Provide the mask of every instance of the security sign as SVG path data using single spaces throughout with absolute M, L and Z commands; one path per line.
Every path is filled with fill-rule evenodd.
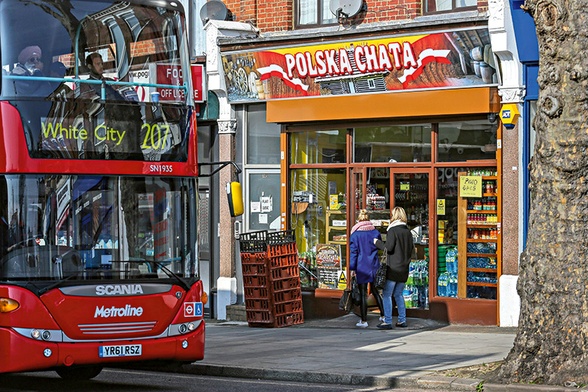
M 500 118 L 504 126 L 508 129 L 512 129 L 514 128 L 519 116 L 518 105 L 513 103 L 508 104 L 504 104 L 500 112 Z
M 184 317 L 202 317 L 203 315 L 203 306 L 202 302 L 187 302 L 185 303 L 184 304 Z

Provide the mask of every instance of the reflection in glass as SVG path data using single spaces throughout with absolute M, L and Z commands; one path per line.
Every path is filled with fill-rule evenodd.
M 447 122 L 443 123 L 439 123 L 438 138 L 439 142 L 438 155 L 438 161 L 442 162 L 471 160 L 482 159 L 496 159 L 497 139 L 497 123 L 491 123 L 486 119 L 479 120 Z
M 5 201 L 0 210 L 0 220 L 9 222 L 9 230 L 0 230 L 2 234 L 0 252 L 0 279 L 24 280 L 83 279 L 150 279 L 171 277 L 170 271 L 181 277 L 193 276 L 195 257 L 191 251 L 194 236 L 188 217 L 189 186 L 186 179 L 176 178 L 166 180 L 154 177 L 124 178 L 97 176 L 49 176 L 6 176 L 0 178 L 0 198 Z
M 299 169 L 290 171 L 290 183 L 292 191 L 291 200 L 290 216 L 291 227 L 295 233 L 300 260 L 301 276 L 302 285 L 306 287 L 338 288 L 338 278 L 341 272 L 345 270 L 346 260 L 347 227 L 346 216 L 347 208 L 345 200 L 346 177 L 344 169 Z M 317 251 L 322 248 L 338 253 L 339 261 L 335 265 L 321 266 L 321 259 L 317 260 Z M 337 281 L 333 281 L 332 277 L 337 277 Z
M 332 130 L 313 131 L 296 133 L 292 133 L 290 137 L 291 164 L 328 163 L 346 163 L 346 129 L 334 129 Z
M 427 162 L 431 160 L 431 124 L 415 124 L 413 125 L 405 125 L 383 126 L 355 128 L 354 141 L 354 162 Z
M 250 105 L 247 114 L 247 146 L 246 151 L 248 164 L 280 164 L 280 126 L 276 124 L 268 123 L 266 121 L 265 105 Z
M 142 5 L 120 2 L 53 2 L 45 4 L 29 0 L 17 1 L 10 0 L 0 3 L 0 37 L 2 73 L 1 95 L 17 108 L 21 117 L 30 155 L 36 158 L 91 159 L 168 161 L 186 161 L 188 152 L 186 138 L 189 133 L 188 111 L 183 104 L 191 97 L 186 92 L 182 75 L 189 73 L 183 57 L 187 57 L 187 44 L 182 35 L 183 18 L 172 4 Z M 19 58 L 30 47 L 39 48 L 42 72 L 38 69 L 31 75 L 23 74 Z M 85 61 L 90 54 L 99 54 L 103 62 L 103 72 L 90 73 Z

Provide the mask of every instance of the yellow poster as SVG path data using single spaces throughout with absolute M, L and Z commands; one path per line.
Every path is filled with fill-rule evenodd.
M 469 197 L 478 198 L 482 197 L 482 176 L 460 176 L 459 187 L 459 197 Z
M 437 199 L 437 215 L 445 215 L 445 211 L 446 201 L 445 199 Z
M 410 183 L 408 182 L 400 182 L 400 190 L 403 191 L 409 191 L 410 189 Z
M 343 290 L 347 287 L 346 274 L 344 270 L 343 269 L 340 273 L 338 285 L 339 290 Z

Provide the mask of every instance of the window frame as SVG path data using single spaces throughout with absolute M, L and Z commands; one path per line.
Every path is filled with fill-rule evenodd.
M 477 10 L 477 1 L 476 5 L 460 7 L 457 7 L 456 4 L 457 0 L 451 0 L 451 7 L 450 9 L 438 11 L 436 10 L 431 11 L 429 7 L 429 3 L 435 3 L 437 0 L 424 0 L 423 3 L 423 12 L 425 15 L 432 14 L 438 14 L 458 12 L 465 11 Z
M 333 14 L 332 18 L 326 20 L 333 20 L 332 24 L 323 22 L 324 18 L 323 11 L 324 3 L 330 0 L 314 0 L 316 3 L 316 18 L 317 22 L 310 24 L 300 24 L 300 9 L 301 11 L 300 2 L 301 0 L 294 0 L 294 29 L 305 29 L 321 27 L 328 26 L 334 26 L 338 24 L 337 18 Z

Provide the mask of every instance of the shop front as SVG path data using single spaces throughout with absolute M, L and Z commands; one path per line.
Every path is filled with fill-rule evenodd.
M 224 55 L 225 64 L 247 57 L 255 67 L 248 70 L 261 78 L 249 82 L 258 90 L 257 99 L 275 98 L 267 101 L 267 122 L 281 124 L 281 182 L 282 186 L 281 229 L 294 229 L 299 254 L 301 283 L 315 314 L 333 315 L 339 313 L 337 302 L 347 284 L 349 260 L 348 237 L 360 209 L 367 209 L 374 224 L 385 238 L 392 208 L 399 206 L 406 210 L 416 249 L 404 295 L 409 317 L 424 317 L 456 323 L 498 325 L 498 279 L 501 273 L 501 128 L 496 115 L 499 110 L 495 71 L 483 75 L 479 70 L 493 64 L 487 29 L 477 28 L 377 38 L 364 38 L 320 45 L 277 48 L 254 53 Z M 270 57 L 273 65 L 263 64 Z M 346 76 L 346 63 L 351 71 Z
M 497 325 L 497 282 L 500 275 L 500 186 L 497 154 L 498 124 L 489 122 L 486 116 L 469 118 L 413 123 L 401 123 L 391 120 L 378 123 L 339 127 L 334 124 L 324 124 L 307 127 L 288 126 L 284 136 L 287 140 L 289 162 L 284 178 L 289 188 L 287 227 L 295 231 L 300 254 L 301 280 L 303 287 L 312 292 L 316 298 L 338 298 L 348 282 L 348 241 L 349 231 L 361 209 L 365 209 L 385 240 L 391 209 L 397 206 L 405 208 L 417 251 L 404 294 L 410 316 L 432 318 L 449 322 Z

